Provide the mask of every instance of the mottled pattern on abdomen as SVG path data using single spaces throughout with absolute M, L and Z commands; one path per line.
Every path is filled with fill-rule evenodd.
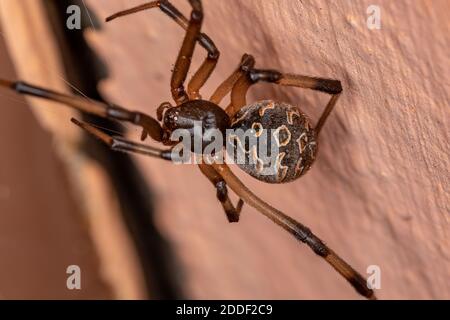
M 314 160 L 317 150 L 316 136 L 309 120 L 298 108 L 288 104 L 265 100 L 244 107 L 232 118 L 232 129 L 252 130 L 251 133 L 258 143 L 250 145 L 249 141 L 235 134 L 227 135 L 228 142 L 236 155 L 239 148 L 245 156 L 245 163 L 237 163 L 244 171 L 259 180 L 270 183 L 283 183 L 293 181 L 308 171 Z M 265 151 L 261 154 L 260 146 L 266 145 L 270 149 L 273 140 L 279 150 L 272 156 L 274 167 L 263 163 L 260 155 L 269 154 Z M 263 136 L 261 129 L 265 129 L 267 134 Z

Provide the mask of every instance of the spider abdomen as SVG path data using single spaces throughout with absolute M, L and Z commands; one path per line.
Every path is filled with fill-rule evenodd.
M 234 152 L 233 158 L 238 166 L 256 179 L 269 183 L 285 183 L 297 179 L 308 171 L 315 159 L 317 148 L 316 134 L 307 116 L 296 107 L 285 103 L 276 102 L 269 100 L 264 100 L 244 107 L 233 117 L 231 126 L 235 133 L 228 135 L 228 144 Z

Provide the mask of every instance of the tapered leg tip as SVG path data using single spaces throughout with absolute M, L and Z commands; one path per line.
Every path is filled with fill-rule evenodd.
M 82 123 L 76 119 L 75 118 L 71 118 L 70 121 L 78 126 L 82 127 Z

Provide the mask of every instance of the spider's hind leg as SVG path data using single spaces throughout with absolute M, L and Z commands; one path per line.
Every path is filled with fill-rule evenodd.
M 319 256 L 325 260 L 341 275 L 351 284 L 358 293 L 370 299 L 376 299 L 374 291 L 368 287 L 366 279 L 341 258 L 332 250 L 306 226 L 297 221 L 271 206 L 258 197 L 235 176 L 226 164 L 216 164 L 211 164 L 212 170 L 224 180 L 235 193 L 249 205 L 253 207 L 268 218 L 294 236 L 299 241 L 307 245 Z
M 211 182 L 215 187 L 217 191 L 216 195 L 218 199 L 222 205 L 228 220 L 231 223 L 239 221 L 240 215 L 241 210 L 243 205 L 243 200 L 239 199 L 237 206 L 235 208 L 228 196 L 228 191 L 227 186 L 223 178 L 214 170 L 212 166 L 205 164 L 198 164 L 201 171 Z
M 230 115 L 236 114 L 241 108 L 247 104 L 246 99 L 246 95 L 250 87 L 260 81 L 268 82 L 284 86 L 290 86 L 315 90 L 331 95 L 330 99 L 318 121 L 315 129 L 317 134 L 319 134 L 329 115 L 333 109 L 342 91 L 341 81 L 337 80 L 300 75 L 283 73 L 275 70 L 270 70 L 252 69 L 248 72 L 247 77 L 241 77 L 234 85 L 231 94 L 231 100 L 232 102 L 226 111 Z
M 167 0 L 154 1 L 129 9 L 115 13 L 106 19 L 107 22 L 117 18 L 149 9 L 158 8 L 177 23 L 177 24 L 187 31 L 175 65 L 171 83 L 173 99 L 179 104 L 189 99 L 199 99 L 200 95 L 199 90 L 208 79 L 215 68 L 219 58 L 220 53 L 212 40 L 205 34 L 200 32 L 201 26 L 203 19 L 203 10 L 200 0 L 189 0 L 192 8 L 191 19 L 187 19 L 180 11 Z M 184 88 L 184 84 L 191 61 L 196 41 L 209 53 L 203 63 L 190 80 L 188 85 L 187 94 Z

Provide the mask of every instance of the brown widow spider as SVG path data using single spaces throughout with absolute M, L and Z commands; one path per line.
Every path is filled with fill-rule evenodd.
M 115 120 L 129 122 L 142 128 L 142 140 L 149 136 L 156 141 L 172 147 L 175 142 L 170 140 L 171 133 L 176 129 L 182 128 L 188 130 L 193 138 L 194 121 L 200 121 L 204 129 L 218 129 L 222 133 L 229 128 L 256 129 L 268 128 L 276 129 L 278 136 L 279 153 L 277 157 L 277 171 L 272 175 L 261 175 L 259 165 L 240 165 L 242 169 L 259 180 L 271 183 L 279 183 L 288 182 L 296 179 L 308 171 L 315 158 L 318 136 L 326 120 L 336 103 L 342 90 L 340 82 L 336 80 L 281 73 L 274 70 L 254 69 L 255 60 L 251 55 L 244 54 L 239 66 L 215 91 L 209 100 L 202 100 L 199 91 L 211 74 L 218 62 L 219 52 L 214 43 L 207 35 L 201 32 L 203 17 L 201 0 L 189 0 L 192 10 L 189 20 L 171 4 L 166 0 L 160 0 L 141 5 L 115 14 L 106 19 L 106 21 L 147 9 L 157 7 L 187 31 L 176 61 L 171 80 L 171 91 L 176 107 L 166 101 L 157 110 L 157 120 L 140 112 L 134 112 L 118 106 L 59 93 L 22 82 L 14 82 L 0 79 L 0 85 L 14 90 L 19 93 L 38 97 L 62 103 L 84 112 Z M 336 270 L 362 295 L 375 300 L 374 292 L 368 288 L 365 279 L 305 226 L 271 206 L 259 198 L 237 178 L 226 164 L 212 162 L 198 164 L 201 171 L 211 182 L 217 190 L 217 197 L 223 207 L 229 222 L 237 222 L 244 202 L 251 206 L 293 235 L 298 240 L 306 244 Z M 310 123 L 309 119 L 296 107 L 272 101 L 263 101 L 248 105 L 246 99 L 247 89 L 260 81 L 315 90 L 332 95 L 315 128 Z M 109 135 L 91 125 L 72 119 L 73 122 L 117 151 L 138 153 L 171 161 L 172 148 L 163 150 L 144 144 Z M 189 82 L 186 91 L 184 85 L 191 62 L 195 46 L 197 42 L 207 51 L 207 57 Z M 227 185 L 241 198 L 235 207 L 228 196 Z M 219 107 L 220 101 L 231 92 L 231 102 L 225 110 Z M 203 146 L 210 144 L 210 138 L 203 137 Z

